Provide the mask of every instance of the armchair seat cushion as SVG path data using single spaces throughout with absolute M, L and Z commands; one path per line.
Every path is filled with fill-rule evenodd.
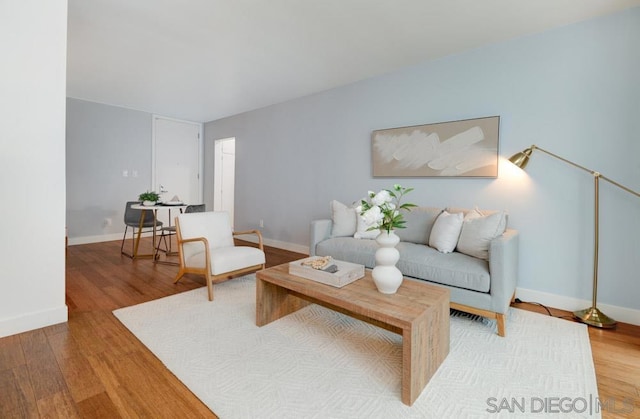
M 265 253 L 259 249 L 249 246 L 231 246 L 227 247 L 222 247 L 211 249 L 211 275 L 217 275 L 230 272 L 250 266 L 261 265 L 265 263 Z M 206 264 L 206 253 L 204 250 L 190 256 L 185 262 L 186 266 L 192 268 L 205 268 Z

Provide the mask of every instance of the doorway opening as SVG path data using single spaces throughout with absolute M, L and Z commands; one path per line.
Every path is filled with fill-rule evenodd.
M 215 140 L 214 151 L 214 197 L 213 201 L 214 211 L 225 211 L 229 213 L 232 228 L 234 224 L 234 198 L 235 176 L 235 137 Z

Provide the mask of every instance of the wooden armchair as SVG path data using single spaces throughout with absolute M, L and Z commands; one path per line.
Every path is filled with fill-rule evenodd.
M 205 276 L 208 289 L 208 300 L 213 301 L 213 283 L 222 281 L 237 275 L 264 269 L 265 265 L 265 255 L 260 231 L 256 230 L 233 232 L 231 228 L 230 218 L 227 212 L 217 211 L 209 212 L 180 214 L 176 218 L 176 230 L 178 246 L 180 267 L 174 283 L 178 282 L 184 274 L 189 273 L 201 274 Z M 258 238 L 258 248 L 249 246 L 236 246 L 234 242 L 234 236 L 241 234 L 256 234 Z

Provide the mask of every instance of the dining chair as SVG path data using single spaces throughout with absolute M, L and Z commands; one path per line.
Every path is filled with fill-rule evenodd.
M 139 209 L 134 209 L 130 207 L 141 203 L 138 201 L 128 201 L 126 203 L 124 216 L 125 230 L 121 244 L 121 254 L 131 258 L 137 257 L 135 249 L 136 234 L 140 234 L 144 232 L 144 229 L 152 229 L 146 231 L 153 231 L 154 225 L 154 220 L 155 216 L 153 211 L 144 211 L 144 218 L 141 226 L 142 213 L 143 211 Z M 130 226 L 131 227 L 132 235 L 132 249 L 131 253 L 126 252 L 124 248 L 127 232 Z M 155 223 L 155 228 L 162 227 L 162 221 L 157 220 Z M 140 231 L 140 227 L 142 227 L 142 231 Z
M 173 283 L 177 283 L 185 274 L 190 273 L 204 275 L 207 283 L 209 301 L 213 301 L 213 283 L 222 281 L 238 275 L 264 269 L 266 260 L 263 245 L 262 236 L 259 230 L 253 230 L 233 232 L 231 226 L 229 213 L 222 211 L 211 211 L 199 213 L 187 213 L 179 214 L 176 218 L 176 229 L 179 257 L 179 271 Z M 234 236 L 245 234 L 256 234 L 258 241 L 257 247 L 249 246 L 236 246 L 234 242 Z

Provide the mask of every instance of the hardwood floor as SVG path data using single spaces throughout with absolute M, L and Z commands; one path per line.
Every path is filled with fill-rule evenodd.
M 120 255 L 118 241 L 68 247 L 66 296 L 69 313 L 69 322 L 0 339 L 0 418 L 35 418 L 200 417 L 217 417 L 203 404 L 148 351 L 110 312 L 115 309 L 144 302 L 203 286 L 205 282 L 197 276 L 187 275 L 175 286 L 173 282 L 177 267 L 152 263 L 149 259 L 133 260 Z M 640 418 L 640 327 L 621 323 L 616 330 L 589 329 L 600 400 L 609 401 L 610 410 L 602 413 L 605 418 Z M 273 266 L 306 256 L 274 248 L 267 248 L 267 266 Z M 522 303 L 514 306 L 532 311 L 545 312 L 541 307 Z M 553 315 L 566 316 L 570 313 L 552 309 Z

